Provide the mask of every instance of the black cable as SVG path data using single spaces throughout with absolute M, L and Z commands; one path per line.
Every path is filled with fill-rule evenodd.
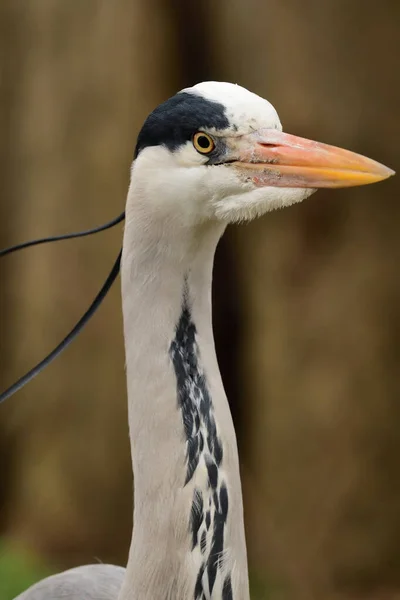
M 119 272 L 121 259 L 122 250 L 121 250 L 104 284 L 89 307 L 73 328 L 67 335 L 47 356 L 0 395 L 0 403 L 7 399 L 19 390 L 37 375 L 57 357 L 73 340 L 80 332 L 93 315 L 100 305 L 109 291 Z
M 41 244 L 63 240 L 88 236 L 108 229 L 123 221 L 125 217 L 125 211 L 116 218 L 105 224 L 92 229 L 82 231 L 78 232 L 55 236 L 45 237 L 47 238 L 41 238 L 22 243 L 0 250 L 0 257 L 5 256 L 11 253 L 22 249 Z

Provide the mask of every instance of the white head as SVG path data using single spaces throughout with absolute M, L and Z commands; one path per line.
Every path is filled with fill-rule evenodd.
M 132 186 L 150 205 L 149 210 L 158 212 L 160 217 L 178 218 L 189 224 L 202 223 L 209 220 L 221 220 L 228 222 L 252 219 L 273 209 L 301 202 L 320 187 L 343 187 L 375 182 L 390 176 L 393 172 L 380 164 L 350 152 L 283 133 L 277 112 L 268 101 L 238 85 L 219 82 L 203 82 L 180 92 L 156 108 L 148 117 L 139 135 L 132 172 Z

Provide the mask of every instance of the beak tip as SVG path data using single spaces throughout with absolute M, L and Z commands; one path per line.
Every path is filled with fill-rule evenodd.
M 385 180 L 395 175 L 396 173 L 395 171 L 390 168 L 383 165 L 379 165 L 381 166 L 379 174 L 379 180 Z

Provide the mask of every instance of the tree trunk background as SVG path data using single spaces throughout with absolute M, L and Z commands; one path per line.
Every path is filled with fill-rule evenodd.
M 302 206 L 275 213 L 231 233 L 237 264 L 243 319 L 240 363 L 242 401 L 247 406 L 245 456 L 253 479 L 252 493 L 259 497 L 259 512 L 248 521 L 251 532 L 250 555 L 260 566 L 274 559 L 282 575 L 291 580 L 293 596 L 323 598 L 370 594 L 379 599 L 390 593 L 400 598 L 400 427 L 399 351 L 400 347 L 399 218 L 399 178 L 383 186 L 334 192 L 319 192 Z M 399 53 L 400 4 L 389 2 L 342 1 L 239 2 L 235 0 L 216 4 L 215 25 L 223 78 L 235 80 L 268 97 L 278 106 L 286 130 L 342 145 L 396 166 L 399 161 L 399 77 L 391 62 Z
M 167 69 L 172 43 L 167 21 L 153 7 L 128 2 L 111 3 L 90 1 L 79 5 L 51 0 L 31 1 L 9 3 L 8 8 L 15 29 L 9 50 L 17 50 L 10 158 L 17 174 L 12 183 L 12 197 L 19 205 L 14 209 L 13 238 L 19 240 L 82 229 L 104 222 L 123 210 L 135 135 L 150 107 L 158 103 L 160 97 L 172 92 L 167 83 L 174 69 Z M 124 560 L 130 537 L 132 492 L 125 401 L 124 362 L 119 288 L 117 284 L 102 308 L 76 342 L 50 368 L 2 408 L 7 425 L 8 443 L 13 445 L 12 459 L 14 478 L 8 490 L 8 516 L 6 532 L 62 563 L 72 564 L 98 556 L 103 560 Z M 102 284 L 120 248 L 121 230 L 86 239 L 39 247 L 9 258 L 7 322 L 11 320 L 6 348 L 13 360 L 4 381 L 10 382 L 34 364 L 62 338 L 81 315 Z M 152 57 L 141 51 L 149 34 L 155 39 Z
M 271 214 L 252 224 L 230 229 L 219 247 L 215 269 L 214 312 L 218 355 L 238 431 L 243 477 L 250 566 L 257 579 L 272 582 L 268 598 L 302 600 L 400 599 L 400 387 L 399 178 L 381 185 L 333 192 L 321 191 L 302 205 Z M 279 111 L 285 130 L 359 151 L 395 168 L 399 162 L 400 106 L 399 54 L 400 4 L 394 0 L 302 0 L 258 0 L 191 3 L 180 0 L 61 2 L 57 0 L 6 0 L 0 8 L 0 49 L 6 58 L 1 75 L 1 165 L 0 228 L 1 246 L 30 238 L 82 229 L 107 221 L 123 209 L 136 135 L 148 111 L 178 89 L 202 79 L 233 80 L 270 99 Z M 124 363 L 119 285 L 78 339 L 51 367 L 0 409 L 1 527 L 4 535 L 32 548 L 58 567 L 94 560 L 125 562 L 131 532 L 132 488 L 125 405 Z M 48 352 L 71 328 L 100 288 L 120 248 L 121 229 L 90 238 L 30 249 L 0 262 L 1 357 L 0 376 L 4 388 Z

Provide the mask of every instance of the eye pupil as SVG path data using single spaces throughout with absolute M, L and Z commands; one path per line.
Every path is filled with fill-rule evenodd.
M 197 141 L 198 145 L 203 149 L 207 149 L 209 148 L 211 144 L 210 139 L 203 135 L 199 135 L 201 136 L 198 136 Z

